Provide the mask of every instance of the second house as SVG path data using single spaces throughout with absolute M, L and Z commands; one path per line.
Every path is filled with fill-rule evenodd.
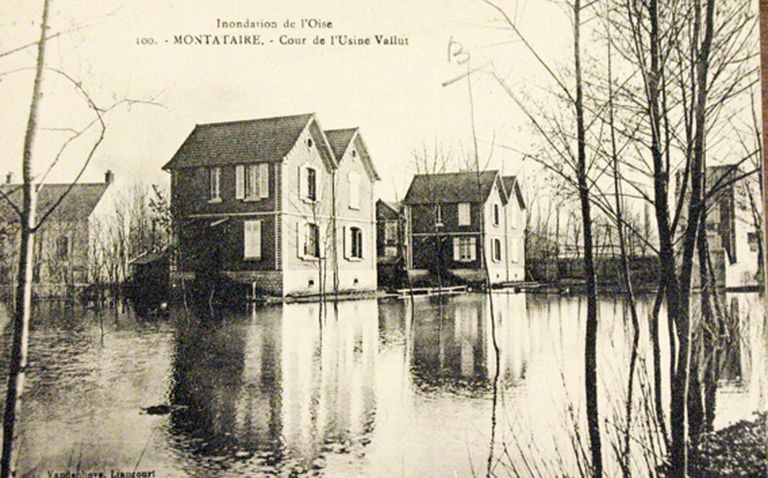
M 176 241 L 177 253 L 175 276 L 191 278 L 199 274 L 221 273 L 236 281 L 253 285 L 262 292 L 279 296 L 336 291 L 372 290 L 376 288 L 375 226 L 373 185 L 378 177 L 358 128 L 324 131 L 313 114 L 243 121 L 197 125 L 173 157 L 163 168 L 171 173 L 172 207 L 177 233 Z

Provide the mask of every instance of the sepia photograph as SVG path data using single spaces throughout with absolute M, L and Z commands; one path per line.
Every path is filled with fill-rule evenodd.
M 768 477 L 768 320 L 766 314 L 765 119 L 768 114 L 768 78 L 760 69 L 768 59 L 768 0 L 740 0 L 8 0 L 0 6 L 0 398 L 3 422 L 0 478 L 306 477 Z

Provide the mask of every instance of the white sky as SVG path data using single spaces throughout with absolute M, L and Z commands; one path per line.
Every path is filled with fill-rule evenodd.
M 522 89 L 539 87 L 545 77 L 519 44 L 508 44 L 512 34 L 501 29 L 495 12 L 478 0 L 422 1 L 393 0 L 271 1 L 158 1 L 140 0 L 103 1 L 52 0 L 51 32 L 58 32 L 79 24 L 92 26 L 50 41 L 47 65 L 65 70 L 86 87 L 99 105 L 108 105 L 115 98 L 156 98 L 164 107 L 134 106 L 130 112 L 123 108 L 110 114 L 106 138 L 82 180 L 101 181 L 105 169 L 112 169 L 118 178 L 160 182 L 168 181 L 161 167 L 174 153 L 195 124 L 310 112 L 316 112 L 324 129 L 359 126 L 382 178 L 377 190 L 383 198 L 403 196 L 413 170 L 412 151 L 439 142 L 459 152 L 471 151 L 471 123 L 466 80 L 444 88 L 441 83 L 462 73 L 465 67 L 448 63 L 447 49 L 450 36 L 464 44 L 478 65 L 493 57 L 499 71 L 509 75 L 509 82 Z M 409 46 L 389 47 L 243 46 L 179 46 L 162 43 L 177 34 L 214 33 L 260 33 L 254 30 L 216 30 L 216 20 L 273 19 L 282 25 L 285 19 L 316 18 L 333 21 L 333 30 L 293 30 L 300 35 L 341 33 L 368 36 L 381 33 L 409 37 Z M 527 148 L 524 117 L 489 78 L 475 79 L 475 108 L 481 155 L 485 158 L 494 133 L 497 145 L 491 166 L 513 174 L 522 170 L 519 151 Z M 31 70 L 0 76 L 0 123 L 0 171 L 20 173 L 21 151 L 31 89 Z M 510 15 L 515 15 L 532 42 L 552 60 L 567 54 L 569 23 L 556 5 L 538 0 L 502 0 Z M 90 120 L 85 104 L 59 76 L 47 73 L 41 125 L 50 128 L 79 128 Z M 36 40 L 42 1 L 10 0 L 2 6 L 0 53 Z M 36 164 L 38 171 L 48 164 L 66 133 L 45 130 L 38 137 Z M 49 175 L 52 181 L 70 181 L 81 162 L 82 150 L 73 149 Z M 0 73 L 34 66 L 35 47 L 0 58 Z M 136 37 L 155 37 L 161 44 L 151 47 L 136 45 Z M 263 30 L 263 36 L 276 39 L 282 31 Z
M 449 38 L 459 41 L 472 56 L 471 65 L 480 66 L 492 59 L 496 69 L 522 97 L 546 103 L 552 84 L 539 64 L 503 25 L 497 12 L 480 0 L 268 0 L 254 1 L 166 0 L 52 0 L 51 33 L 82 25 L 88 27 L 49 41 L 47 64 L 64 70 L 83 84 L 99 105 L 109 105 L 115 98 L 156 99 L 163 107 L 138 106 L 109 113 L 106 138 L 82 180 L 100 182 L 106 169 L 114 170 L 119 180 L 167 183 L 167 175 L 160 169 L 173 155 L 195 124 L 314 112 L 325 129 L 359 126 L 382 179 L 377 188 L 380 197 L 391 199 L 404 195 L 414 170 L 413 151 L 439 144 L 463 157 L 472 151 L 470 109 L 466 79 L 443 88 L 442 83 L 463 73 L 467 68 L 448 61 Z M 537 167 L 520 159 L 536 142 L 522 113 L 489 75 L 473 76 L 475 113 L 481 159 L 487 159 L 492 141 L 496 141 L 490 167 L 531 177 Z M 20 172 L 23 133 L 27 119 L 36 49 L 31 48 L 0 58 L 0 170 Z M 556 2 L 541 0 L 498 0 L 537 51 L 552 65 L 563 65 L 571 56 L 571 23 Z M 85 103 L 63 79 L 50 71 L 45 78 L 41 126 L 49 128 L 80 128 L 94 117 Z M 0 53 L 37 40 L 42 0 L 6 0 L 0 10 Z M 380 34 L 408 37 L 409 46 L 278 46 L 277 39 L 283 33 L 306 36 L 338 34 L 369 36 Z M 177 34 L 262 34 L 266 41 L 276 40 L 262 47 L 236 46 L 181 46 L 163 43 Z M 35 161 L 38 172 L 48 166 L 67 132 L 44 130 L 38 136 Z M 82 163 L 83 148 L 92 138 L 83 138 L 59 163 L 48 178 L 53 181 L 70 181 Z M 277 20 L 279 30 L 216 29 L 216 20 Z M 283 30 L 283 21 L 316 18 L 333 22 L 333 30 Z M 586 38 L 586 55 L 599 55 L 599 46 Z M 137 46 L 138 37 L 155 37 L 157 46 Z M 545 181 L 536 185 L 537 194 L 546 186 Z

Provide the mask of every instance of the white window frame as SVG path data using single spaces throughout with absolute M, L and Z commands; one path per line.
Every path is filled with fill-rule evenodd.
M 299 196 L 301 200 L 310 203 L 315 203 L 320 201 L 321 195 L 321 190 L 320 186 L 321 182 L 321 171 L 313 165 L 307 164 L 302 164 L 299 169 Z M 314 198 L 310 197 L 309 192 L 309 183 L 310 169 L 314 174 Z
M 501 262 L 502 258 L 501 247 L 501 240 L 498 238 L 491 238 L 491 254 L 493 262 Z
M 458 226 L 467 226 L 471 225 L 471 203 L 458 203 Z
M 443 225 L 442 216 L 442 208 L 440 204 L 436 204 L 435 207 L 435 222 L 436 226 L 441 226 Z
M 243 222 L 243 258 L 247 260 L 262 260 L 262 229 L 262 220 L 247 220 Z M 253 234 L 257 234 L 254 236 L 250 236 Z
M 305 222 L 301 224 L 301 241 L 300 254 L 302 258 L 311 259 L 318 259 L 321 257 L 322 253 L 321 249 L 320 228 L 318 224 L 310 222 Z M 307 250 L 310 243 L 310 239 L 312 230 L 316 231 L 316 237 L 314 238 L 315 244 L 315 251 L 308 252 Z
M 213 167 L 209 169 L 209 202 L 222 202 L 221 193 L 221 167 Z
M 477 239 L 474 237 L 456 237 L 453 239 L 454 243 L 454 260 L 458 262 L 472 262 L 476 260 L 477 254 Z
M 363 248 L 364 244 L 363 236 L 364 238 L 363 230 L 361 227 L 355 226 L 351 226 L 346 229 L 349 236 L 348 239 L 349 249 L 348 258 L 351 260 L 363 260 L 364 252 Z

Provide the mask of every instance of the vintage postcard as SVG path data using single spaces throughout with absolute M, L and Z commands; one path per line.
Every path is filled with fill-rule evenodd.
M 754 0 L 259 0 L 8 0 L 0 6 L 0 403 L 4 412 L 0 477 L 86 478 L 313 476 L 342 477 L 605 477 L 768 476 L 766 451 L 768 336 L 765 308 L 765 186 L 759 7 Z

